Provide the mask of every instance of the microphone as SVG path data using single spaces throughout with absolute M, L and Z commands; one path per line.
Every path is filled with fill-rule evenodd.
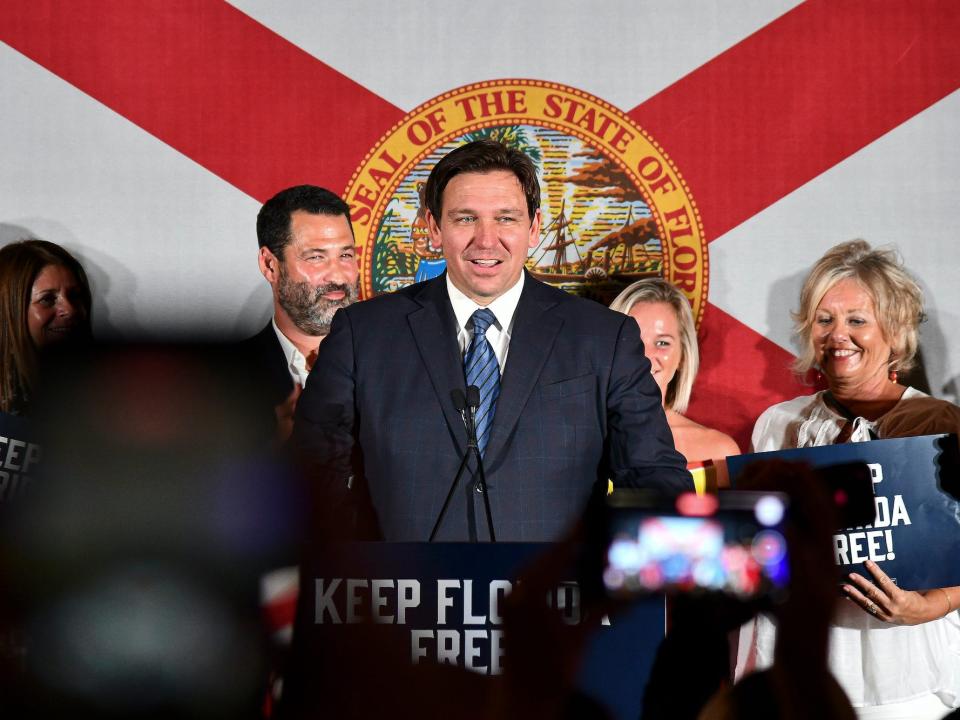
M 471 385 L 466 388 L 465 399 L 470 419 L 468 430 L 470 448 L 475 451 L 477 462 L 479 478 L 475 486 L 475 490 L 481 493 L 483 498 L 486 522 L 491 542 L 496 542 L 483 461 L 479 447 L 476 431 L 476 415 L 480 402 L 480 391 L 476 385 Z
M 466 392 L 457 388 L 451 391 L 451 399 L 455 409 L 459 412 L 464 423 L 467 434 L 467 447 L 457 472 L 451 484 L 440 512 L 429 537 L 429 542 L 433 542 L 439 530 L 457 486 L 465 470 L 469 458 L 472 453 L 476 455 L 477 464 L 480 477 L 474 489 L 483 495 L 486 521 L 491 542 L 496 542 L 491 513 L 482 459 L 477 442 L 475 418 L 477 409 L 480 403 L 480 394 L 477 386 L 472 385 L 466 388 Z
M 457 389 L 451 390 L 451 397 L 454 407 L 460 414 L 465 424 L 466 424 L 466 417 L 467 403 L 464 391 Z
M 479 404 L 479 400 L 471 404 L 470 388 L 468 388 L 466 394 L 461 389 L 455 389 L 451 391 L 451 397 L 455 408 L 460 414 L 467 433 L 468 447 L 476 447 L 475 434 L 475 430 L 473 421 L 475 417 L 475 408 Z
M 479 388 L 475 385 L 471 385 L 466 388 L 464 397 L 464 401 L 466 408 L 464 413 L 463 413 L 467 431 L 469 447 L 477 450 L 478 461 L 480 458 L 479 447 L 476 432 L 476 415 L 480 402 L 480 397 Z
M 467 406 L 475 413 L 480 403 L 480 393 L 479 388 L 475 385 L 471 385 L 466 388 L 465 399 Z

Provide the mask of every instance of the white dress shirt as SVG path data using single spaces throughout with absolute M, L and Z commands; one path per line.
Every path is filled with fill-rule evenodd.
M 299 385 L 301 388 L 305 387 L 309 371 L 306 366 L 306 358 L 286 336 L 281 331 L 278 327 L 274 317 L 271 322 L 285 357 L 286 361 L 286 366 L 295 385 Z
M 522 271 L 520 277 L 513 286 L 485 307 L 493 313 L 496 319 L 487 329 L 486 336 L 492 347 L 497 358 L 501 376 L 504 370 L 512 331 L 515 312 L 521 295 L 524 281 L 524 274 Z M 465 355 L 473 336 L 472 314 L 483 306 L 470 299 L 453 284 L 448 273 L 446 277 L 447 290 L 458 326 L 458 340 L 461 356 Z

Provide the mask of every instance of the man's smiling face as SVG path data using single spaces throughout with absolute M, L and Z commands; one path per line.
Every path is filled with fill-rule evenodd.
M 519 278 L 529 250 L 539 243 L 540 210 L 530 219 L 524 192 L 517 177 L 507 169 L 482 173 L 471 172 L 458 174 L 451 179 L 443 191 L 441 218 L 436 218 L 429 212 L 427 218 L 430 236 L 434 243 L 442 246 L 449 276 L 455 286 L 479 305 L 486 306 L 510 288 Z
M 300 331 L 311 336 L 323 336 L 328 333 L 333 316 L 338 309 L 358 300 L 358 269 L 353 236 L 346 216 L 317 214 L 296 210 L 290 217 L 290 241 L 283 249 L 283 257 L 275 258 L 266 247 L 261 250 L 261 269 L 274 288 L 276 302 Z

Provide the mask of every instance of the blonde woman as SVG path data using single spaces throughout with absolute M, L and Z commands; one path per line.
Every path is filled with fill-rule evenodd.
M 648 278 L 633 283 L 617 296 L 610 306 L 614 310 L 632 316 L 638 323 L 646 354 L 651 363 L 651 372 L 660 389 L 664 408 L 677 450 L 686 457 L 692 470 L 706 463 L 716 465 L 716 484 L 722 487 L 728 485 L 725 464 L 721 460 L 727 456 L 739 454 L 739 448 L 730 436 L 695 422 L 684 415 L 688 407 L 699 364 L 699 355 L 695 326 L 689 302 L 679 289 L 659 278 Z M 707 481 L 708 487 L 714 483 Z
M 822 374 L 829 389 L 771 406 L 757 420 L 752 437 L 753 451 L 764 451 L 960 431 L 960 408 L 899 383 L 897 374 L 914 366 L 924 305 L 921 290 L 893 250 L 874 249 L 862 239 L 832 247 L 814 266 L 802 286 L 799 311 L 794 315 L 801 350 L 794 369 L 802 374 L 815 367 Z M 829 666 L 862 720 L 885 718 L 940 718 L 960 702 L 960 586 L 916 591 L 899 588 L 875 563 L 866 562 L 875 584 L 856 574 L 842 587 L 847 599 L 838 604 L 830 634 Z M 772 662 L 777 627 L 763 614 L 741 630 L 736 674 L 767 667 Z

